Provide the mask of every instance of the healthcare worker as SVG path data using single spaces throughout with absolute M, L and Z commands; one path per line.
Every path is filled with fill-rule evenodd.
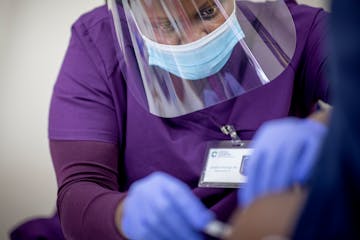
M 226 222 L 237 205 L 236 190 L 223 173 L 229 172 L 232 177 L 240 174 L 238 169 L 229 168 L 226 164 L 238 144 L 245 140 L 251 140 L 258 127 L 265 121 L 290 115 L 302 117 L 311 113 L 318 99 L 328 100 L 328 85 L 324 77 L 327 56 L 322 51 L 323 41 L 326 35 L 325 24 L 327 14 L 322 10 L 300 5 L 293 1 L 189 0 L 172 1 L 152 0 L 134 0 L 117 2 L 110 0 L 107 7 L 100 7 L 80 17 L 73 25 L 70 43 L 54 88 L 50 111 L 49 128 L 50 148 L 59 187 L 57 204 L 62 228 L 66 239 L 201 239 L 215 218 Z M 235 148 L 218 148 L 228 143 Z M 225 160 L 214 163 L 210 158 Z

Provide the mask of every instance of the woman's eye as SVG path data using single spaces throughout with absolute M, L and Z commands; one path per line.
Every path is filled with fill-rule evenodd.
M 205 19 L 210 19 L 216 16 L 218 11 L 218 9 L 216 5 L 213 5 L 213 6 L 205 8 L 200 11 L 200 14 L 201 18 L 207 20 Z
M 170 32 L 174 30 L 174 29 L 173 25 L 169 22 L 161 22 L 163 23 L 159 23 L 158 26 L 159 29 L 164 32 Z

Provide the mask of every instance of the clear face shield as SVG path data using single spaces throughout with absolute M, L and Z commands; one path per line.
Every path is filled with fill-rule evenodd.
M 238 0 L 123 0 L 119 2 L 112 0 L 107 2 L 114 24 L 114 32 L 118 41 L 119 59 L 121 67 L 125 68 L 124 73 L 130 92 L 145 109 L 156 116 L 169 118 L 176 117 L 198 111 L 239 96 L 270 82 L 281 74 L 291 61 L 296 47 L 296 33 L 294 23 L 288 8 L 283 0 L 254 0 L 250 1 Z

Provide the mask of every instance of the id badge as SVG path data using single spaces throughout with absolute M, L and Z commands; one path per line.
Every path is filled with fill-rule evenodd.
M 202 174 L 198 186 L 201 187 L 234 188 L 239 188 L 242 184 L 246 183 L 247 178 L 245 174 L 246 172 L 246 168 L 249 157 L 253 150 L 249 146 L 250 141 L 240 141 L 239 144 L 234 145 L 232 141 L 218 141 L 216 142 L 209 142 L 207 152 L 205 155 L 205 165 L 203 169 Z

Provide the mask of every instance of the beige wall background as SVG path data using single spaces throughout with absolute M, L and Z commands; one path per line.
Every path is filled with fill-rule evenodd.
M 57 75 L 69 40 L 71 24 L 78 18 L 80 14 L 102 4 L 104 0 L 0 0 L 0 124 L 0 240 L 7 239 L 8 232 L 14 225 L 32 217 L 47 216 L 54 212 L 56 197 L 56 183 L 47 143 L 47 122 L 49 103 L 53 85 Z
M 17 224 L 29 218 L 36 217 L 48 216 L 55 210 L 56 188 L 56 183 L 47 143 L 47 122 L 49 103 L 53 85 L 57 75 L 69 40 L 71 24 L 77 19 L 80 14 L 102 4 L 102 0 L 75 1 L 71 0 L 49 0 L 45 1 L 37 0 L 0 0 L 0 124 L 0 240 L 7 239 L 8 231 Z M 327 0 L 300 1 L 316 6 L 326 6 Z

